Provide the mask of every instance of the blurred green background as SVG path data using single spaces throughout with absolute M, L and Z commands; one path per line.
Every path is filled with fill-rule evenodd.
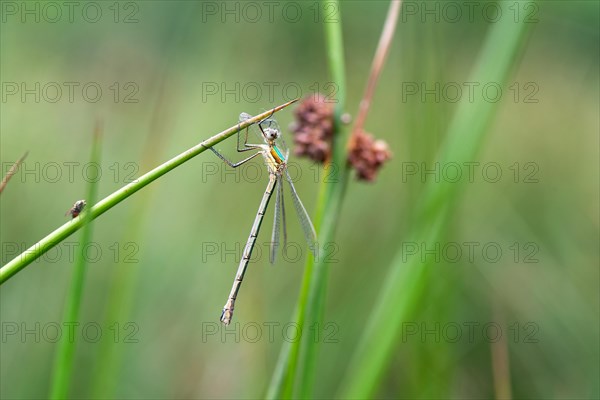
M 379 398 L 599 398 L 599 181 L 599 39 L 598 2 L 588 1 L 510 2 L 501 18 L 529 19 L 527 41 L 497 104 L 497 111 L 477 160 L 472 181 L 464 183 L 462 197 L 438 252 L 418 250 L 421 257 L 439 256 L 417 311 L 405 322 L 375 395 Z M 86 170 L 95 120 L 102 120 L 104 128 L 99 195 L 101 199 L 149 169 L 233 124 L 242 110 L 255 115 L 299 95 L 335 91 L 328 74 L 323 26 L 331 18 L 342 17 L 347 73 L 347 112 L 355 115 L 388 7 L 388 2 L 345 1 L 338 10 L 314 2 L 266 3 L 159 1 L 77 3 L 70 16 L 66 3 L 2 2 L 1 36 L 1 174 L 27 150 L 28 159 L 0 196 L 2 265 L 66 221 L 62 214 L 86 193 Z M 217 322 L 267 180 L 253 178 L 261 162 L 234 174 L 207 151 L 154 183 L 96 220 L 79 326 L 73 329 L 77 341 L 72 398 L 260 398 L 268 386 L 282 343 L 294 336 L 293 316 L 304 265 L 305 248 L 297 221 L 288 210 L 289 241 L 303 250 L 299 257 L 292 248 L 271 267 L 264 244 L 247 272 L 232 325 L 225 331 Z M 452 179 L 455 173 L 441 164 L 438 173 L 421 175 L 423 168 L 432 169 L 456 107 L 454 88 L 461 87 L 463 98 L 485 36 L 493 24 L 482 12 L 489 2 L 478 2 L 471 21 L 465 3 L 453 2 L 460 16 L 442 2 L 406 2 L 365 128 L 387 142 L 395 155 L 373 184 L 350 182 L 332 250 L 324 326 L 304 330 L 320 342 L 314 397 L 335 397 L 396 252 L 422 245 L 404 242 L 426 181 Z M 61 320 L 79 232 L 5 283 L 0 290 L 2 332 L 0 376 L 2 398 L 43 398 L 49 395 L 57 333 L 69 335 Z M 296 159 L 298 193 L 313 216 L 323 170 L 308 160 Z M 272 217 L 269 212 L 258 242 L 269 242 Z M 276 115 L 282 128 L 294 120 L 291 108 Z M 477 102 L 486 94 L 480 89 L 490 82 L 478 82 L 473 92 Z M 421 92 L 440 84 L 439 97 Z M 234 137 L 218 147 L 234 149 Z M 470 258 L 467 243 L 476 243 Z

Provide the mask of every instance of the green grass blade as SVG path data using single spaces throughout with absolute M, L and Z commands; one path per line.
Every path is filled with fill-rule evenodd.
M 339 398 L 368 398 L 373 396 L 378 383 L 384 372 L 395 345 L 402 323 L 418 305 L 419 296 L 425 288 L 431 265 L 424 264 L 415 256 L 403 263 L 403 254 L 398 252 L 390 266 L 390 270 L 380 296 L 376 302 L 374 308 L 347 374 Z M 471 103 L 465 98 L 459 105 L 449 128 L 447 138 L 438 158 L 440 162 L 448 161 L 459 162 L 472 160 L 476 157 L 498 104 L 484 101 L 476 101 Z M 491 28 L 471 77 L 471 81 L 480 82 L 496 82 L 504 86 L 512 69 L 516 63 L 526 30 L 526 24 L 516 23 L 511 18 L 504 18 Z M 415 226 L 419 227 L 408 235 L 407 240 L 430 244 L 439 240 L 442 236 L 462 186 L 446 182 L 428 184 L 424 192 L 420 203 L 424 205 L 417 214 Z
M 202 142 L 155 168 L 129 184 L 116 191 L 99 202 L 89 209 L 89 218 L 95 219 L 136 192 L 167 173 L 208 149 L 254 123 L 263 119 L 297 101 L 296 99 L 256 116 L 221 132 Z M 79 216 L 63 225 L 0 268 L 0 284 L 4 283 L 21 270 L 78 230 L 83 226 L 83 218 Z
M 63 327 L 78 323 L 80 306 L 83 294 L 83 289 L 87 267 L 85 252 L 92 237 L 92 227 L 90 213 L 83 210 L 83 230 L 81 235 L 80 244 L 75 266 L 73 270 L 71 285 L 67 296 L 63 321 Z M 75 349 L 77 342 L 68 335 L 63 335 L 58 344 L 55 362 L 50 399 L 61 399 L 68 398 L 69 389 L 71 385 Z M 97 123 L 94 133 L 90 160 L 92 164 L 100 165 L 101 151 L 101 125 Z M 97 179 L 91 179 L 88 186 L 86 201 L 93 203 L 95 199 L 97 190 Z
M 341 117 L 345 107 L 346 83 L 341 21 L 339 14 L 336 21 L 325 24 L 328 62 L 332 79 L 338 89 L 334 113 L 333 156 L 331 163 L 335 166 L 329 175 L 331 183 L 321 182 L 316 215 L 314 221 L 318 236 L 319 246 L 332 241 L 335 231 L 348 176 L 348 169 L 346 163 L 345 136 L 342 127 Z M 266 397 L 269 399 L 297 397 L 299 391 L 304 391 L 304 386 L 312 375 L 312 369 L 316 352 L 307 336 L 303 334 L 301 339 L 292 343 L 286 342 L 283 346 Z M 302 330 L 319 319 L 323 308 L 325 286 L 328 267 L 322 261 L 322 256 L 317 261 L 309 254 L 305 267 L 302 284 L 296 310 L 296 322 Z M 326 4 L 334 4 L 335 9 L 339 10 L 340 4 L 336 1 L 325 1 Z

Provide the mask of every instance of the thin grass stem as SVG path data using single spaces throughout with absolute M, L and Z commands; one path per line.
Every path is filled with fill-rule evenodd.
M 25 152 L 23 156 L 13 164 L 4 177 L 0 183 L 0 195 L 4 189 L 13 175 L 17 172 L 19 167 L 28 155 L 28 152 Z
M 134 181 L 109 195 L 89 209 L 89 218 L 95 219 L 133 194 L 157 179 L 213 146 L 226 139 L 241 130 L 283 109 L 299 99 L 294 99 L 271 110 L 267 111 L 223 131 L 200 143 L 150 171 Z M 21 270 L 82 227 L 84 222 L 81 215 L 66 223 L 39 241 L 9 262 L 0 269 L 0 284 L 4 283 Z

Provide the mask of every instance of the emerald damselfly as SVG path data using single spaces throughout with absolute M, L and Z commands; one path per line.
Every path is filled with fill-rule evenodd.
M 232 318 L 236 299 L 242 282 L 269 202 L 274 192 L 276 192 L 273 228 L 270 246 L 270 262 L 273 263 L 280 243 L 281 231 L 283 230 L 284 247 L 287 240 L 283 185 L 284 181 L 288 182 L 293 205 L 297 214 L 310 250 L 315 254 L 317 245 L 315 229 L 307 212 L 297 193 L 288 170 L 288 161 L 289 151 L 283 139 L 281 130 L 272 115 L 250 126 L 245 129 L 243 145 L 240 141 L 242 131 L 238 132 L 237 145 L 237 152 L 256 151 L 254 154 L 236 163 L 232 163 L 215 149 L 211 147 L 212 151 L 228 165 L 234 168 L 238 167 L 260 155 L 262 156 L 269 173 L 269 181 L 263 196 L 242 255 L 231 291 L 222 312 L 220 320 L 226 325 L 230 323 Z M 248 144 L 248 134 L 251 129 L 262 143 L 258 144 Z M 241 113 L 239 117 L 240 124 L 253 117 L 246 113 Z

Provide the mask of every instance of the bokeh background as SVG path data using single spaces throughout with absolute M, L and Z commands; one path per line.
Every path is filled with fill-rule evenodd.
M 530 18 L 527 39 L 499 100 L 481 152 L 474 161 L 492 169 L 475 168 L 472 182 L 463 181 L 462 196 L 439 251 L 418 253 L 423 257 L 439 256 L 416 311 L 405 321 L 374 396 L 381 398 L 599 398 L 599 378 L 598 166 L 599 156 L 599 7 L 594 1 L 514 2 L 501 18 Z M 92 131 L 97 120 L 103 123 L 101 174 L 97 190 L 101 199 L 142 173 L 233 124 L 242 110 L 254 115 L 297 96 L 336 92 L 328 72 L 323 26 L 331 18 L 342 18 L 347 74 L 347 112 L 355 115 L 388 7 L 384 1 L 344 1 L 339 9 L 312 2 L 273 3 L 272 15 L 264 3 L 155 1 L 77 3 L 71 15 L 63 2 L 3 2 L 0 43 L 2 175 L 27 150 L 28 159 L 0 196 L 2 265 L 66 221 L 63 213 L 86 193 Z M 234 174 L 207 151 L 168 174 L 96 219 L 79 325 L 73 331 L 77 342 L 71 396 L 75 398 L 262 398 L 284 341 L 294 336 L 294 314 L 306 253 L 298 223 L 288 210 L 289 240 L 297 246 L 270 266 L 264 244 L 246 274 L 233 323 L 226 332 L 217 323 L 267 179 L 259 162 Z M 395 155 L 372 184 L 350 181 L 332 248 L 324 326 L 304 331 L 320 342 L 314 397 L 334 397 L 347 378 L 346 371 L 397 252 L 406 249 L 411 217 L 427 182 L 454 176 L 452 170 L 421 176 L 422 168 L 435 169 L 435 159 L 456 108 L 454 88 L 460 86 L 463 95 L 486 35 L 493 26 L 481 11 L 489 3 L 483 1 L 470 19 L 465 2 L 456 2 L 459 18 L 441 2 L 406 3 L 365 128 L 387 142 Z M 43 398 L 49 396 L 58 329 L 65 336 L 70 330 L 61 322 L 80 232 L 9 280 L 0 289 L 2 331 L 0 377 L 2 398 Z M 296 159 L 298 190 L 310 214 L 314 214 L 323 169 L 306 159 Z M 258 242 L 268 242 L 272 218 L 269 212 Z M 284 129 L 294 118 L 289 108 L 276 116 Z M 233 155 L 235 138 L 218 146 Z M 440 84 L 439 98 L 421 91 L 433 88 Z M 469 257 L 467 243 L 476 242 L 473 257 Z M 481 81 L 473 96 L 484 96 Z

